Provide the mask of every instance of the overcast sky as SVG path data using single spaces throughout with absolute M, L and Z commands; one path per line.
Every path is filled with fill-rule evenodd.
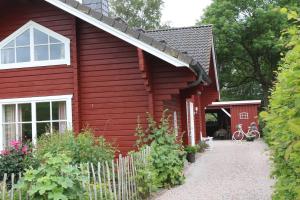
M 163 23 L 169 21 L 171 26 L 174 27 L 192 26 L 195 25 L 196 20 L 200 19 L 200 17 L 203 13 L 203 9 L 207 7 L 207 6 L 211 4 L 212 0 L 164 0 L 164 7 L 162 11 L 162 21 Z

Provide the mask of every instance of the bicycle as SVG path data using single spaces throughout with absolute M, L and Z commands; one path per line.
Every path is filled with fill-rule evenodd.
M 237 127 L 238 130 L 233 133 L 232 136 L 232 140 L 240 140 L 240 141 L 244 139 L 244 137 L 249 137 L 254 136 L 256 140 L 257 139 L 260 138 L 260 134 L 258 130 L 250 126 L 249 125 L 247 133 L 244 132 L 242 128 L 242 124 L 238 124 Z

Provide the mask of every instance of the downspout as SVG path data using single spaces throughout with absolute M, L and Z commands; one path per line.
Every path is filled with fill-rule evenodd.
M 191 64 L 190 65 L 190 66 L 196 74 L 197 78 L 196 80 L 188 84 L 188 86 L 184 89 L 189 89 L 197 86 L 201 84 L 202 81 L 205 85 L 209 85 L 211 82 L 210 78 L 208 76 L 202 67 L 200 63 L 194 60 L 193 60 Z

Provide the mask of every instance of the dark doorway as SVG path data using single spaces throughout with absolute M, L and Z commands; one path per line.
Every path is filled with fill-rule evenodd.
M 213 137 L 215 139 L 225 140 L 226 139 L 231 139 L 231 129 L 230 125 L 231 123 L 231 119 L 223 110 L 219 109 L 207 109 L 206 112 L 205 116 L 206 122 L 206 130 L 207 136 Z M 225 109 L 226 112 L 230 113 L 230 109 Z

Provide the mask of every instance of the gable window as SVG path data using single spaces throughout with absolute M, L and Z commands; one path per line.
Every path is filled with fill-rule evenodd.
M 240 115 L 240 119 L 248 119 L 248 113 L 246 112 L 242 112 L 238 115 Z
M 67 95 L 65 96 L 39 97 L 19 99 L 0 100 L 0 149 L 4 149 L 9 146 L 10 142 L 14 140 L 25 142 L 31 142 L 35 145 L 37 140 L 42 134 L 50 134 L 54 132 L 58 132 L 63 133 L 68 129 L 72 129 L 72 120 L 71 101 L 72 95 Z
M 0 42 L 0 69 L 6 69 L 26 67 L 46 66 L 51 65 L 61 65 L 63 64 L 70 65 L 70 40 L 67 38 L 54 32 L 53 31 L 34 22 L 30 21 L 15 32 L 7 38 Z

